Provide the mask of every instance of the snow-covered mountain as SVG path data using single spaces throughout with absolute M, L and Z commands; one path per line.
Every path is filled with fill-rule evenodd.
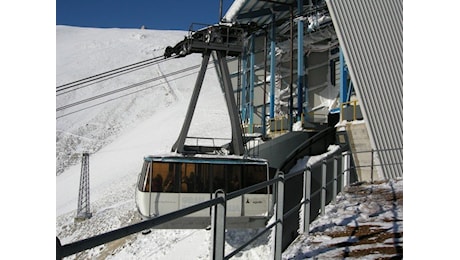
M 65 244 L 106 232 L 140 221 L 134 203 L 134 188 L 144 155 L 169 152 L 180 131 L 195 81 L 201 55 L 190 55 L 183 58 L 165 60 L 135 71 L 105 80 L 56 92 L 56 158 L 56 236 Z M 187 32 L 177 31 L 162 31 L 135 29 L 103 29 L 56 26 L 56 84 L 59 90 L 65 84 L 162 55 L 166 46 L 173 45 L 184 38 Z M 74 259 L 209 259 L 210 232 L 205 230 L 153 230 L 149 235 L 135 234 L 102 246 L 68 257 Z M 217 137 L 229 138 L 231 134 L 224 98 L 213 66 L 209 66 L 189 133 L 192 136 Z M 90 192 L 92 218 L 82 222 L 75 222 L 80 174 L 81 152 L 90 152 Z M 248 248 L 234 257 L 241 259 L 268 259 L 271 251 L 270 235 L 256 241 Z M 258 230 L 226 230 L 226 251 L 236 248 Z M 312 255 L 308 250 L 319 251 L 318 247 L 305 247 L 301 240 L 282 256 L 287 258 Z M 333 218 L 324 217 L 317 225 L 311 225 L 317 228 L 331 219 L 336 223 L 340 223 L 340 210 L 332 210 Z M 344 211 L 354 205 L 352 200 L 347 197 Z M 77 103 L 84 100 L 81 104 L 59 110 L 64 106 Z M 395 186 L 402 191 L 402 181 Z M 88 100 L 98 95 L 102 98 Z M 366 208 L 360 207 L 361 212 L 366 212 Z M 402 220 L 402 204 L 399 216 Z M 115 92 L 123 87 L 127 90 Z M 149 83 L 137 85 L 142 82 Z

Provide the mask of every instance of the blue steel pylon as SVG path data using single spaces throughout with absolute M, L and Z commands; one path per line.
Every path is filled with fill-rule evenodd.
M 83 153 L 81 168 L 81 171 L 79 191 L 78 204 L 76 220 L 84 220 L 89 218 L 93 215 L 90 213 L 90 209 L 89 176 L 89 153 Z

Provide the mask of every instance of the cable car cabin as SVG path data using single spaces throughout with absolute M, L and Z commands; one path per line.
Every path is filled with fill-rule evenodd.
M 165 214 L 212 199 L 215 191 L 221 189 L 228 193 L 266 181 L 271 177 L 269 171 L 268 162 L 263 159 L 236 157 L 210 156 L 188 157 L 171 155 L 173 156 L 145 156 L 143 167 L 138 179 L 136 191 L 136 205 L 139 213 L 145 218 L 150 218 Z M 271 187 L 266 187 L 251 194 L 247 194 L 227 201 L 227 227 L 241 227 L 241 228 L 264 226 L 266 221 L 271 214 L 272 208 Z M 205 209 L 189 215 L 180 220 L 164 224 L 155 228 L 204 228 L 210 225 L 210 209 Z

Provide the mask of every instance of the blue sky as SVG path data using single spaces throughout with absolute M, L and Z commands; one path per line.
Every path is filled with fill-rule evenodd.
M 220 0 L 124 0 L 56 0 L 56 25 L 67 25 L 83 27 L 108 28 L 140 28 L 143 24 L 149 29 L 176 30 L 188 30 L 191 23 L 199 23 L 210 24 L 217 23 L 219 19 L 219 10 Z M 234 0 L 223 0 L 223 16 L 228 9 Z

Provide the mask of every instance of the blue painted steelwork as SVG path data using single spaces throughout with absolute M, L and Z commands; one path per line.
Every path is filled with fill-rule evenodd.
M 303 2 L 302 0 L 297 0 L 297 9 L 298 13 L 297 24 L 297 43 L 298 47 L 297 56 L 297 121 L 300 121 L 302 117 L 303 107 L 303 79 L 304 73 L 303 52 L 304 54 L 303 47 L 303 43 L 304 33 L 303 35 L 304 27 L 304 23 L 302 18 Z
M 297 20 L 297 25 L 298 33 L 297 37 L 298 41 L 297 64 L 297 75 L 298 73 L 297 82 L 297 112 L 298 110 L 297 117 L 297 121 L 301 120 L 301 116 L 303 111 L 303 84 L 304 72 L 304 68 L 303 53 L 304 55 L 303 47 L 303 43 L 304 33 L 303 35 L 304 27 L 304 22 L 302 18 L 301 18 Z
M 266 129 L 266 116 L 267 118 L 266 109 L 266 105 L 267 81 L 267 50 L 268 52 L 267 43 L 268 39 L 267 34 L 265 34 L 264 39 L 264 78 L 263 82 L 264 86 L 263 87 L 263 98 L 262 117 L 262 135 L 264 138 L 267 132 Z
M 353 89 L 353 85 L 351 80 L 350 80 L 348 85 L 347 100 L 348 101 L 350 101 L 351 95 Z
M 262 108 L 262 135 L 265 136 L 267 131 L 266 130 L 266 105 L 263 105 Z M 265 93 L 264 94 L 265 96 Z
M 348 70 L 345 63 L 345 60 L 342 49 L 340 48 L 339 54 L 340 66 L 340 103 L 343 103 L 348 102 L 349 97 L 348 94 L 348 86 L 347 82 L 348 74 Z
M 276 19 L 275 14 L 272 14 L 272 23 L 270 33 L 270 119 L 274 119 L 275 93 L 275 68 L 276 64 L 275 53 L 275 38 L 276 34 L 275 17 Z
M 339 51 L 340 81 L 340 103 L 345 103 L 349 101 L 350 99 L 353 86 L 351 80 L 349 83 L 348 80 L 348 70 L 343 53 L 342 49 L 340 48 L 339 47 Z M 335 108 L 330 111 L 331 114 L 339 113 L 341 109 L 339 108 Z
M 304 70 L 303 85 L 304 83 L 304 96 L 305 106 L 303 107 L 304 111 L 304 121 L 308 121 L 309 120 L 308 107 L 309 96 L 308 95 L 308 71 L 306 74 Z M 304 68 L 307 67 L 308 67 L 308 56 L 306 55 L 303 56 L 304 60 Z
M 241 96 L 242 94 L 241 101 L 241 118 L 242 122 L 245 122 L 247 118 L 247 104 L 246 100 L 247 86 L 247 50 L 246 47 L 243 53 L 242 64 L 242 91 Z
M 251 34 L 250 41 L 250 79 L 249 104 L 249 133 L 253 133 L 254 107 L 254 91 L 255 71 L 255 45 L 255 36 Z

